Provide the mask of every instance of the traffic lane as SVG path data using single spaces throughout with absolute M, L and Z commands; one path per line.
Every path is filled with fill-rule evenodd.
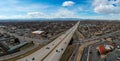
M 25 61 L 27 59 L 27 60 L 32 61 L 33 58 L 35 61 L 40 61 L 41 59 L 44 58 L 51 50 L 49 49 L 49 50 L 44 50 L 45 48 L 44 46 L 42 49 L 39 50 L 36 52 L 22 59 L 20 59 L 19 61 Z M 79 23 L 76 24 L 77 24 L 67 31 L 67 32 L 64 33 L 69 33 L 70 31 L 73 31 L 74 30 L 75 31 L 76 28 L 76 29 Z M 55 41 L 55 43 L 54 44 L 57 44 L 58 41 Z M 41 53 L 41 54 L 38 54 L 38 53 Z M 55 47 L 51 48 L 52 49 Z M 74 32 L 72 32 L 73 34 Z M 63 34 L 64 36 L 65 34 Z M 52 42 L 50 44 L 52 44 Z M 48 47 L 49 45 L 47 45 Z M 69 31 L 69 32 L 68 31 Z M 62 38 L 61 38 L 62 39 Z M 60 39 L 59 39 L 60 40 Z M 35 57 L 35 58 L 34 58 Z
M 82 55 L 81 61 L 87 61 L 88 52 L 88 48 L 90 47 L 85 47 Z
M 75 30 L 73 30 L 73 31 L 69 36 L 68 34 L 68 38 L 67 36 L 64 41 L 58 46 L 57 45 L 56 49 L 55 49 L 50 53 L 52 54 L 50 54 L 42 61 L 59 61 L 59 60 L 64 52 L 70 41 L 72 36 L 73 36 L 73 34 Z
M 52 42 L 49 44 L 45 47 L 44 46 L 41 50 L 40 48 L 40 51 L 38 51 L 31 55 L 19 60 L 20 61 L 22 61 L 27 60 L 32 61 L 33 56 L 36 61 L 42 60 L 54 47 L 62 40 L 60 39 L 63 39 L 66 35 L 67 34 L 71 32 L 72 29 L 75 29 L 73 28 L 69 30 L 68 30 L 65 35 L 64 33 L 61 37 L 57 38 L 57 40 Z M 50 46 L 50 49 L 46 50 L 46 47 L 49 46 Z M 52 43 L 52 45 L 55 44 L 54 46 L 51 46 Z M 40 53 L 42 54 L 37 54 Z M 59 41 L 58 42 L 58 40 L 59 40 Z
M 31 61 L 31 58 L 35 57 L 37 59 L 35 60 L 40 60 L 48 54 L 56 45 L 60 42 L 63 37 L 65 37 L 65 34 L 64 34 L 58 38 L 54 41 L 44 47 L 32 54 L 26 57 L 19 60 L 17 61 L 25 61 L 26 59 L 30 61 Z M 49 49 L 46 48 L 50 47 L 49 48 Z
M 52 54 L 50 54 L 42 61 L 59 61 L 60 58 L 64 52 L 70 41 L 74 33 L 77 28 L 77 25 L 74 30 L 73 30 L 71 34 L 70 32 L 70 36 L 69 34 L 65 39 L 60 45 L 55 48 L 57 49 L 55 49 L 50 53 Z M 59 53 L 58 55 L 56 52 L 57 50 Z M 58 51 L 62 49 L 63 49 L 63 51 Z M 61 52 L 61 53 L 60 54 L 60 52 Z M 55 57 L 55 58 L 54 59 L 54 57 Z

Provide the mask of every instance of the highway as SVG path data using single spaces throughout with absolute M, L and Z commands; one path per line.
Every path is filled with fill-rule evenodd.
M 15 53 L 3 56 L 0 57 L 0 61 L 1 61 L 11 58 L 21 55 L 37 47 L 40 42 L 41 44 L 41 40 L 27 37 L 21 36 L 18 35 L 14 33 L 10 33 L 2 29 L 0 29 L 0 33 L 6 33 L 10 35 L 12 35 L 18 38 L 19 38 L 19 39 L 21 43 L 25 41 L 25 40 L 29 42 L 31 41 L 35 41 L 33 42 L 36 43 L 34 46 L 24 50 L 17 52 L 15 52 Z
M 82 42 L 81 37 L 80 39 L 80 34 L 78 30 L 77 29 L 74 35 L 78 36 L 77 37 L 77 41 L 73 43 L 75 43 L 77 45 L 74 51 L 68 61 L 76 61 L 77 56 L 79 48 Z
M 52 42 L 45 46 L 39 50 L 38 50 L 30 55 L 25 57 L 18 60 L 16 61 L 59 61 L 60 58 L 68 45 L 72 37 L 80 22 L 78 22 L 78 23 L 68 30 L 63 34 L 57 38 Z
M 88 48 L 90 47 L 85 47 L 83 53 L 81 60 L 82 61 L 87 61 L 88 52 Z
M 3 56 L 0 57 L 0 61 L 3 60 L 4 60 L 18 56 L 24 54 L 29 51 L 37 47 L 38 47 L 38 45 L 43 43 L 45 41 L 49 41 L 47 40 L 43 40 L 32 38 L 27 37 L 23 36 L 20 36 L 14 33 L 11 33 L 6 31 L 2 29 L 0 29 L 0 33 L 4 33 L 15 36 L 17 39 L 18 37 L 21 43 L 25 41 L 29 42 L 32 41 L 35 43 L 34 46 L 24 50 L 18 51 L 20 52 L 15 52 L 15 53 Z

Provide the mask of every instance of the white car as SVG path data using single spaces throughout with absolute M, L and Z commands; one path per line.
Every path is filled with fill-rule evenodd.
M 117 46 L 118 49 L 120 49 L 120 46 Z
M 120 56 L 119 57 L 118 55 L 117 60 L 120 60 Z

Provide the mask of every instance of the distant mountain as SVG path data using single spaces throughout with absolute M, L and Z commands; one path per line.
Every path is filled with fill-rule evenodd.
M 82 20 L 84 19 L 72 18 L 34 18 L 30 19 L 1 19 L 0 22 L 26 22 L 26 21 L 28 22 L 31 21 L 29 22 L 34 21 L 69 21 L 78 20 Z
M 27 22 L 40 21 L 40 22 L 43 21 L 75 21 L 82 20 L 80 21 L 85 20 L 91 20 L 89 21 L 94 20 L 94 21 L 97 20 L 101 20 L 99 19 L 87 19 L 75 18 L 34 18 L 30 19 L 0 19 L 0 22 Z M 114 20 L 115 21 L 120 21 L 118 20 Z M 113 21 L 113 20 L 109 20 L 109 21 Z

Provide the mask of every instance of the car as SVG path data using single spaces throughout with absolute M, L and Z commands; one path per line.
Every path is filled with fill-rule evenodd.
M 34 56 L 32 59 L 33 60 L 35 60 Z
M 120 46 L 118 44 L 117 48 L 120 49 Z
M 58 51 L 57 49 L 56 52 L 60 53 L 59 49 Z
M 50 47 L 46 47 L 46 49 L 50 49 Z
M 58 52 L 58 50 L 55 51 Z
M 63 49 L 64 48 L 60 49 L 63 50 Z
M 120 56 L 119 57 L 118 55 L 117 60 L 120 60 Z
M 91 50 L 89 53 L 92 54 Z

